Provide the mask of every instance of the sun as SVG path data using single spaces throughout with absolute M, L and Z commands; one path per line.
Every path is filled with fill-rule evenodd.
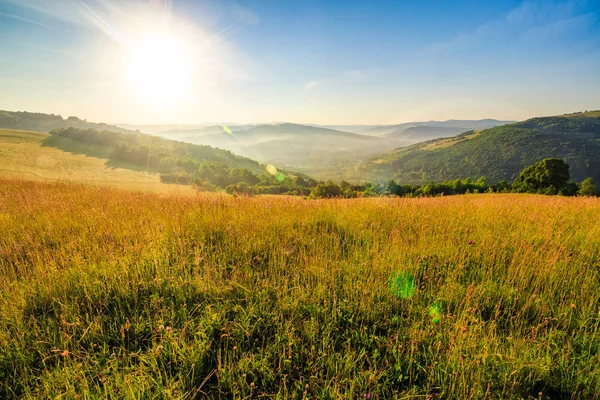
M 126 60 L 126 73 L 128 82 L 132 85 L 134 90 L 145 100 L 161 106 L 171 105 L 189 97 L 190 90 L 192 83 L 192 62 L 189 50 L 185 40 L 172 34 L 166 33 L 158 33 L 140 37 L 128 50 Z

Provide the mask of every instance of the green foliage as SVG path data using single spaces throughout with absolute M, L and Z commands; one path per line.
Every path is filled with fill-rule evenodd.
M 514 191 L 524 193 L 533 193 L 556 194 L 560 191 L 565 188 L 570 177 L 570 166 L 560 159 L 544 159 L 524 169 L 514 181 L 512 186 Z
M 320 183 L 312 190 L 311 195 L 312 198 L 329 198 L 342 197 L 343 193 L 339 186 L 332 181 L 328 181 L 327 183 Z
M 578 194 L 582 196 L 595 196 L 597 192 L 596 186 L 593 178 L 586 178 L 581 184 L 579 189 Z

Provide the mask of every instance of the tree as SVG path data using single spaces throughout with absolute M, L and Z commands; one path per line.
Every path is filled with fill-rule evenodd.
M 328 183 L 319 183 L 311 192 L 311 198 L 327 198 L 342 197 L 343 194 L 342 191 L 338 185 L 331 181 L 326 182 Z
M 513 190 L 517 192 L 555 194 L 565 187 L 570 177 L 570 166 L 561 159 L 549 158 L 541 161 L 524 169 L 515 180 L 513 184 Z
M 593 178 L 589 177 L 584 180 L 581 184 L 579 189 L 578 194 L 582 196 L 595 196 L 597 192 L 596 193 L 596 188 L 595 183 Z
M 387 182 L 386 189 L 389 194 L 398 196 L 402 195 L 402 190 L 401 186 L 397 184 L 395 180 L 391 179 Z
M 505 192 L 510 191 L 510 186 L 505 180 L 501 180 L 494 185 L 493 186 L 495 192 L 497 193 L 501 193 Z

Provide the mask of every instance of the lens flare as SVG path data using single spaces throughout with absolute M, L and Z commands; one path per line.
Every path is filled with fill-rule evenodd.
M 400 271 L 391 274 L 389 278 L 388 287 L 391 293 L 395 295 L 396 297 L 405 299 L 413 296 L 416 290 L 417 286 L 413 277 L 407 272 Z
M 224 125 L 223 124 L 222 128 L 224 132 L 230 135 L 232 135 L 232 131 L 228 126 Z
M 282 173 L 278 173 L 276 176 L 277 181 L 282 182 L 285 180 L 285 175 Z
M 437 323 L 439 323 L 441 315 L 441 312 L 439 307 L 437 304 L 433 304 L 435 305 L 430 306 L 428 312 L 428 314 L 431 318 L 432 322 Z
M 274 165 L 270 164 L 269 163 L 266 167 L 267 172 L 271 174 L 272 175 L 277 175 L 277 169 Z

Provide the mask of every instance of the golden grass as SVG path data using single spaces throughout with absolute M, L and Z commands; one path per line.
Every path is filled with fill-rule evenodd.
M 430 151 L 449 147 L 463 141 L 472 139 L 480 135 L 481 131 L 477 131 L 472 134 L 464 136 L 457 137 L 453 137 L 446 139 L 436 141 L 428 144 L 420 148 L 422 150 Z
M 119 168 L 113 168 L 106 165 L 106 159 L 95 158 L 80 154 L 72 154 L 55 148 L 41 146 L 41 142 L 48 134 L 36 132 L 0 129 L 0 177 L 11 178 L 22 178 L 39 181 L 58 181 L 80 183 L 99 186 L 146 191 L 161 193 L 169 193 L 194 194 L 193 188 L 186 186 L 169 185 L 161 183 L 158 175 Z
M 412 199 L 392 198 L 311 201 L 287 197 L 238 198 L 219 196 L 158 195 L 76 185 L 0 179 L 0 398 L 298 398 L 347 399 L 472 398 L 594 398 L 600 390 L 600 201 L 596 199 L 494 194 Z

